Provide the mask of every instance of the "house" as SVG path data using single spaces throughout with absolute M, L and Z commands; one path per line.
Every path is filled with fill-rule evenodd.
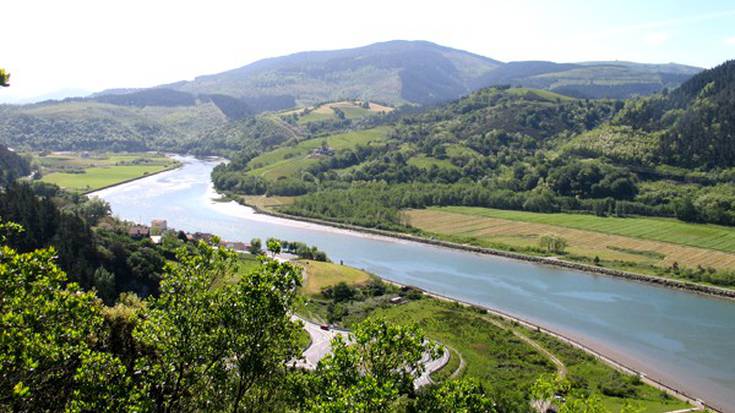
M 167 226 L 167 221 L 162 219 L 155 219 L 151 221 L 151 228 L 156 228 L 160 232 L 166 231 L 168 229 Z
M 242 242 L 225 241 L 221 241 L 223 242 L 220 242 L 220 246 L 227 248 L 233 249 L 235 251 L 239 252 L 243 252 L 248 250 L 248 245 Z
M 128 233 L 130 237 L 138 239 L 145 238 L 143 237 L 148 237 L 150 233 L 150 231 L 148 227 L 143 225 L 133 225 L 128 229 Z
M 157 245 L 161 243 L 162 239 L 162 236 L 158 235 L 152 235 L 151 234 L 150 239 L 152 243 Z
M 335 150 L 329 146 L 323 145 L 317 148 L 316 148 L 311 151 L 311 155 L 312 157 L 325 156 L 332 156 L 335 154 Z

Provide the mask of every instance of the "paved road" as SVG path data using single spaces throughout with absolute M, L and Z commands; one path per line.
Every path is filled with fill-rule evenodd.
M 331 340 L 339 335 L 346 339 L 348 338 L 348 333 L 341 331 L 332 329 L 328 330 L 322 330 L 320 325 L 303 319 L 295 315 L 291 317 L 294 320 L 299 320 L 304 324 L 304 328 L 310 336 L 311 340 L 311 344 L 303 353 L 303 357 L 295 362 L 293 366 L 312 370 L 315 369 L 319 361 L 331 352 Z
M 442 368 L 448 363 L 450 356 L 449 350 L 446 347 L 442 347 L 443 352 L 440 357 L 432 360 L 429 354 L 425 354 L 421 361 L 424 365 L 425 370 L 422 375 L 417 378 L 414 382 L 414 387 L 417 389 L 426 385 L 433 383 L 433 381 L 430 376 L 434 372 Z

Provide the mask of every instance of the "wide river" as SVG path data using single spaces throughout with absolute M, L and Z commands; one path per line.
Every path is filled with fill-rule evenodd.
M 296 240 L 319 246 L 334 261 L 365 269 L 387 279 L 415 286 L 450 297 L 500 310 L 564 334 L 620 362 L 633 366 L 647 375 L 701 399 L 725 412 L 735 412 L 735 303 L 728 301 L 611 277 L 600 276 L 492 256 L 481 255 L 413 242 L 373 236 L 256 214 L 251 209 L 234 203 L 213 202 L 215 195 L 210 180 L 210 171 L 218 163 L 185 157 L 181 168 L 101 191 L 96 194 L 110 203 L 114 214 L 124 219 L 145 223 L 157 218 L 167 219 L 169 226 L 188 231 L 211 232 L 231 241 L 248 241 L 254 237 Z

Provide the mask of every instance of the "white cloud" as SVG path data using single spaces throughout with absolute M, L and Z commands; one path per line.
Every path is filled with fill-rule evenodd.
M 659 46 L 665 43 L 669 40 L 671 36 L 669 33 L 659 32 L 652 32 L 654 33 L 649 33 L 644 37 L 644 41 L 647 45 L 652 46 Z
M 733 36 L 725 39 L 725 43 L 731 45 L 735 45 L 735 36 Z

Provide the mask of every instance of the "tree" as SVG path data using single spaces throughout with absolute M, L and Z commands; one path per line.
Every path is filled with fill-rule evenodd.
M 273 238 L 269 238 L 267 241 L 267 248 L 268 250 L 272 255 L 274 257 L 279 254 L 280 254 L 281 250 L 281 242 L 277 239 Z
M 99 221 L 101 219 L 111 214 L 111 209 L 109 203 L 98 197 L 94 197 L 77 206 L 78 214 L 86 221 L 88 225 L 96 225 Z
M 443 383 L 440 386 L 431 388 L 420 394 L 417 403 L 416 410 L 420 412 L 429 413 L 442 413 L 446 412 L 469 413 L 491 413 L 496 411 L 492 398 L 488 395 L 483 386 L 474 381 L 466 379 L 450 380 Z
M 141 372 L 144 384 L 137 390 L 146 393 L 151 405 L 147 408 L 160 412 L 168 412 L 204 408 L 207 400 L 217 400 L 218 396 L 210 384 L 212 371 L 223 369 L 225 349 L 221 347 L 222 333 L 217 312 L 222 299 L 219 290 L 213 288 L 214 283 L 232 272 L 236 253 L 223 248 L 216 248 L 199 241 L 196 254 L 190 254 L 184 246 L 176 251 L 176 263 L 168 263 L 160 284 L 160 297 L 151 300 L 143 320 L 138 324 L 133 332 L 134 339 L 151 352 L 136 362 L 136 370 Z
M 233 412 L 260 410 L 265 402 L 274 397 L 286 378 L 289 362 L 298 357 L 301 351 L 297 338 L 302 324 L 292 322 L 289 312 L 297 296 L 297 290 L 301 283 L 301 270 L 289 263 L 279 263 L 274 260 L 265 260 L 261 266 L 245 276 L 236 284 L 225 287 L 221 304 L 217 311 L 223 332 L 219 346 L 226 350 L 222 356 L 229 362 L 216 365 L 219 370 L 213 375 L 220 378 L 216 385 L 225 390 L 220 400 L 225 408 Z
M 262 241 L 258 238 L 253 238 L 250 243 L 249 247 L 248 248 L 249 252 L 254 255 L 258 255 L 262 254 Z
M 606 413 L 606 410 L 599 395 L 595 394 L 586 397 L 579 397 L 571 396 L 566 402 L 562 404 L 558 411 L 561 413 Z
M 0 87 L 8 87 L 9 83 L 10 73 L 7 73 L 6 70 L 0 67 Z
M 118 390 L 113 379 L 103 387 L 90 392 L 88 377 L 98 378 L 111 370 L 124 373 L 124 369 L 116 358 L 97 351 L 93 345 L 97 339 L 103 320 L 101 303 L 92 292 L 82 292 L 78 284 L 67 281 L 67 276 L 55 263 L 56 252 L 52 247 L 22 254 L 2 244 L 0 248 L 0 289 L 2 296 L 0 303 L 0 321 L 2 325 L 0 348 L 0 411 L 60 411 L 66 408 L 73 411 L 75 406 L 94 406 L 94 398 L 105 398 L 109 393 Z M 19 226 L 0 223 L 1 232 L 22 230 Z
M 677 219 L 687 222 L 693 222 L 697 221 L 698 217 L 698 213 L 696 208 L 692 200 L 688 196 L 678 200 L 674 204 L 674 209 Z
M 315 412 L 374 412 L 386 410 L 402 395 L 413 393 L 413 381 L 425 370 L 421 361 L 426 353 L 433 358 L 438 356 L 439 351 L 438 346 L 427 340 L 417 326 L 405 326 L 390 324 L 379 318 L 369 318 L 355 326 L 350 337 L 350 344 L 338 336 L 332 342 L 333 353 L 320 362 L 310 385 L 314 393 L 306 402 L 307 410 Z
M 539 246 L 546 251 L 550 253 L 563 254 L 568 244 L 565 239 L 556 234 L 547 234 L 539 237 Z

